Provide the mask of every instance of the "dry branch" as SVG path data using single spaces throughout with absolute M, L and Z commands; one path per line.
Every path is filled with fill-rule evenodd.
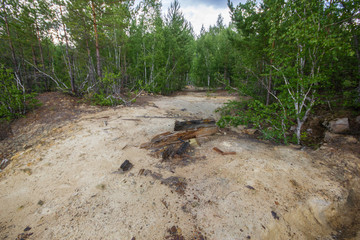
M 212 149 L 222 155 L 236 155 L 236 152 L 225 152 L 216 147 L 215 147 Z
M 175 124 L 174 131 L 188 130 L 193 129 L 205 128 L 210 127 L 215 127 L 216 120 L 210 118 L 208 119 L 195 120 L 185 121 L 176 121 Z

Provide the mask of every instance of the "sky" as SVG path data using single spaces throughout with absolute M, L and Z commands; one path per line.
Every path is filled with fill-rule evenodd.
M 224 24 L 229 25 L 227 24 L 231 21 L 230 16 L 229 9 L 227 5 L 227 0 L 178 0 L 185 18 L 192 24 L 195 34 L 199 35 L 201 28 L 203 24 L 207 30 L 211 25 L 215 25 L 219 14 L 221 14 L 224 19 Z M 170 6 L 170 5 L 173 0 L 163 0 L 163 9 L 162 7 L 163 14 L 166 14 L 167 10 Z M 233 0 L 234 6 L 236 6 L 241 0 Z
M 224 24 L 228 25 L 230 21 L 230 15 L 229 10 L 227 6 L 227 0 L 178 0 L 180 4 L 180 9 L 183 13 L 186 20 L 188 20 L 192 24 L 195 34 L 198 35 L 200 31 L 203 24 L 207 30 L 211 25 L 215 25 L 219 14 L 221 14 L 224 19 Z M 170 5 L 173 0 L 162 0 L 163 8 L 162 6 L 163 15 L 165 15 Z M 232 1 L 236 7 L 239 2 L 245 2 L 245 0 L 232 0 Z

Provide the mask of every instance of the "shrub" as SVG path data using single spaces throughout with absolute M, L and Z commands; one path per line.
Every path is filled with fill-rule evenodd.
M 108 106 L 115 106 L 123 103 L 121 100 L 117 99 L 111 95 L 107 96 L 105 94 L 99 93 L 101 94 L 95 93 L 94 94 L 90 94 L 88 97 L 90 101 L 93 105 Z
M 0 66 L 0 87 L 1 91 L 0 96 L 0 118 L 10 121 L 12 119 L 17 118 L 25 114 L 28 110 L 33 108 L 38 105 L 38 101 L 34 98 L 36 94 L 27 94 L 23 88 L 16 83 L 13 73 L 11 69 L 6 69 L 2 66 Z
M 248 100 L 250 101 L 239 102 L 233 101 L 229 102 L 222 108 L 217 111 L 221 113 L 221 117 L 217 124 L 220 127 L 244 125 L 250 126 L 260 131 L 263 139 L 271 140 L 276 142 L 280 142 L 285 143 L 292 142 L 296 139 L 289 132 L 292 122 L 284 114 L 279 104 L 275 103 L 267 106 L 263 104 L 257 100 Z

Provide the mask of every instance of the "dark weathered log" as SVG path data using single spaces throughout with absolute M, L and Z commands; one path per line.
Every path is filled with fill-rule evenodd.
M 174 146 L 172 145 L 168 146 L 162 153 L 162 158 L 164 161 L 170 159 L 168 158 L 172 158 L 174 156 L 175 152 Z
M 185 153 L 190 146 L 190 143 L 188 142 L 183 142 L 176 152 L 177 155 L 181 155 Z
M 184 141 L 189 139 L 201 137 L 210 136 L 218 132 L 218 128 L 216 127 L 207 127 L 209 128 L 192 129 L 194 130 L 175 132 L 176 133 L 166 132 L 158 135 L 152 138 L 150 142 L 142 144 L 140 147 L 142 148 L 156 150 L 172 144 L 181 144 L 183 140 Z
M 179 131 L 186 130 L 204 128 L 209 127 L 213 127 L 217 126 L 215 125 L 216 123 L 214 119 L 209 118 L 209 119 L 194 120 L 184 121 L 176 121 L 175 124 L 174 131 Z

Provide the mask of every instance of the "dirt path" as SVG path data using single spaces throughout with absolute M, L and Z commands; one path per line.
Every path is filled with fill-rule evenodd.
M 149 151 L 139 148 L 140 144 L 150 140 L 153 136 L 173 129 L 175 119 L 188 119 L 216 117 L 214 110 L 233 97 L 202 93 L 191 93 L 170 97 L 156 97 L 146 104 L 132 107 L 121 107 L 84 113 L 68 124 L 48 130 L 52 133 L 38 143 L 16 153 L 11 163 L 2 173 L 0 180 L 0 239 L 15 239 L 19 236 L 31 239 L 155 239 L 213 239 L 217 240 L 250 239 L 339 239 L 345 237 L 349 239 L 360 239 L 357 217 L 353 212 L 359 209 L 359 185 L 358 174 L 360 167 L 358 156 L 337 151 L 331 148 L 314 151 L 302 151 L 295 147 L 278 146 L 250 139 L 246 135 L 228 131 L 224 131 L 203 141 L 201 145 L 194 149 L 194 157 L 189 161 L 165 162 L 161 163 L 160 159 L 150 156 Z M 126 159 L 135 166 L 125 174 L 114 173 Z M 225 151 L 236 151 L 236 155 L 222 156 L 211 149 L 215 146 Z M 341 166 L 344 155 L 351 165 Z M 324 154 L 333 151 L 332 156 Z

